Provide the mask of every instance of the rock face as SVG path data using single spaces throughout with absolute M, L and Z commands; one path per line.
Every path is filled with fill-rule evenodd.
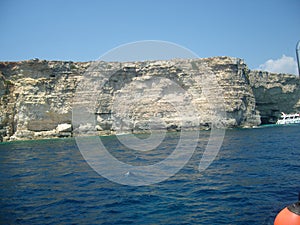
M 256 109 L 260 112 L 261 122 L 264 124 L 275 123 L 280 116 L 281 112 L 290 113 L 300 112 L 300 82 L 299 78 L 293 75 L 285 74 L 278 74 L 259 71 L 251 71 L 249 74 L 249 78 L 250 82 L 256 102 Z
M 71 124 L 71 102 L 77 82 L 86 63 L 80 64 L 81 68 L 77 68 L 75 64 L 68 62 L 51 62 L 35 60 L 29 60 L 31 61 L 0 63 L 0 69 L 1 73 L 0 78 L 1 93 L 0 100 L 0 119 L 1 139 L 5 141 L 8 140 L 29 139 L 58 137 L 65 136 L 71 136 L 71 130 L 61 131 L 57 128 L 59 124 Z
M 276 74 L 249 70 L 246 65 L 241 59 L 226 57 L 216 57 L 203 59 L 135 62 L 129 63 L 109 62 L 90 62 L 78 63 L 70 62 L 33 60 L 18 62 L 0 62 L 0 141 L 62 137 L 68 137 L 79 134 L 110 134 L 126 132 L 146 132 L 152 129 L 180 130 L 185 129 L 208 129 L 212 126 L 239 127 L 250 127 L 275 121 L 281 112 L 294 112 L 300 110 L 299 78 L 292 75 Z

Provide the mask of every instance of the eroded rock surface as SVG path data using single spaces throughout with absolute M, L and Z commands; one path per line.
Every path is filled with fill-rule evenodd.
M 275 123 L 280 116 L 281 112 L 290 113 L 300 112 L 300 79 L 294 75 L 286 74 L 278 74 L 266 72 L 258 71 L 251 71 L 249 74 L 249 79 L 252 87 L 256 102 L 256 107 L 260 114 L 261 120 L 263 124 Z
M 203 59 L 135 62 L 128 63 L 110 62 L 70 62 L 35 60 L 31 60 L 19 62 L 0 62 L 0 141 L 62 137 L 69 137 L 75 134 L 112 134 L 120 132 L 131 132 L 135 133 L 144 132 L 154 129 L 180 130 L 185 129 L 208 129 L 213 125 L 219 125 L 227 127 L 252 127 L 264 123 L 274 122 L 279 116 L 281 111 L 292 112 L 300 110 L 299 78 L 293 75 L 279 74 L 273 74 L 257 71 L 250 71 L 241 59 L 228 57 L 217 57 Z M 81 110 L 73 111 L 74 107 Z

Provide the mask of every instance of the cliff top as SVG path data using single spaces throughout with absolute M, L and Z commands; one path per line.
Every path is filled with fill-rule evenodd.
M 18 71 L 18 72 L 26 70 L 30 68 L 43 72 L 48 69 L 54 70 L 56 69 L 62 71 L 68 72 L 72 72 L 76 71 L 81 72 L 89 66 L 96 61 L 78 62 L 71 61 L 51 60 L 47 60 L 35 58 L 33 59 L 18 61 L 0 61 L 0 72 L 7 78 L 6 71 L 9 70 L 10 75 L 12 71 Z M 235 57 L 225 56 L 217 56 L 215 57 L 200 58 L 188 59 L 178 59 L 178 58 L 167 60 L 151 60 L 139 61 L 131 62 L 133 61 L 124 62 L 110 61 L 112 62 L 98 61 L 109 64 L 123 63 L 125 67 L 128 62 L 131 66 L 135 65 L 139 65 L 147 63 L 162 63 L 162 64 L 170 62 L 190 62 L 194 61 L 207 63 L 208 65 L 219 64 L 217 65 L 240 64 L 246 64 L 244 59 Z M 251 70 L 254 74 L 258 74 L 260 77 L 279 76 L 287 76 L 300 77 L 292 74 L 279 73 L 275 73 L 264 71 L 257 70 L 253 69 L 255 70 Z

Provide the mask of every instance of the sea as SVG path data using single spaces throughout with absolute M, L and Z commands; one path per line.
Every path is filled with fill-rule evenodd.
M 226 133 L 221 147 L 215 159 L 206 170 L 199 172 L 198 167 L 210 135 L 210 131 L 200 131 L 199 141 L 193 155 L 180 171 L 162 182 L 140 186 L 125 185 L 114 182 L 102 176 L 91 168 L 81 154 L 74 138 L 27 141 L 19 141 L 4 143 L 0 143 L 0 224 L 182 224 L 195 224 L 212 225 L 225 224 L 256 225 L 272 224 L 279 211 L 288 205 L 297 202 L 300 189 L 300 126 L 276 126 L 262 127 L 255 129 L 227 129 Z M 164 159 L 174 149 L 174 145 L 180 136 L 180 132 L 167 133 L 163 141 L 164 145 L 150 151 L 156 151 L 155 157 L 151 158 L 148 151 L 136 153 L 129 152 L 118 140 L 118 136 L 101 137 L 101 140 L 114 157 L 121 161 L 135 165 L 149 165 Z M 140 139 L 146 138 L 141 134 Z M 148 155 L 143 158 L 142 154 Z

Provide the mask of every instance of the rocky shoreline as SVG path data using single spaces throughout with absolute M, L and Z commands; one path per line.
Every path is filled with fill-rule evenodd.
M 283 111 L 287 113 L 300 111 L 300 82 L 297 76 L 286 74 L 277 74 L 260 71 L 250 71 L 242 59 L 228 57 L 214 57 L 214 58 L 134 62 L 126 63 L 112 62 L 72 62 L 37 60 L 39 59 L 17 62 L 0 62 L 0 141 L 71 137 L 77 134 L 92 135 L 108 135 L 120 132 L 137 133 L 148 132 L 152 129 L 166 129 L 170 131 L 178 131 L 182 129 L 207 129 L 217 124 L 227 127 L 253 127 L 263 124 L 274 123 Z M 158 117 L 155 124 L 148 122 Z M 87 113 L 80 115 L 85 109 Z

